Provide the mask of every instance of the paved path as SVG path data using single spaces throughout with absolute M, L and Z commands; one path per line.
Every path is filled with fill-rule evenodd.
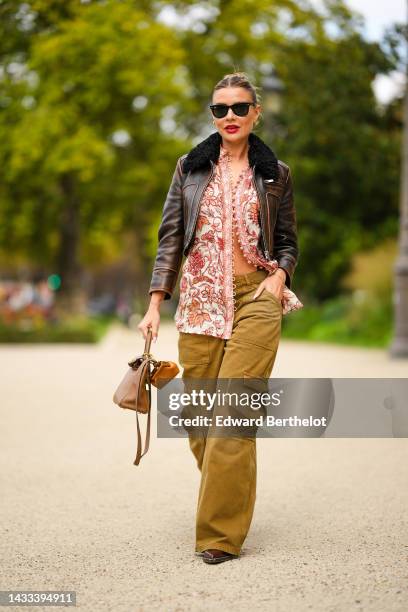
M 0 360 L 2 383 L 1 421 L 2 511 L 2 536 L 1 589 L 76 589 L 79 609 L 93 612 L 180 611 L 248 610 L 295 612 L 407 611 L 408 607 L 408 448 L 407 439 L 258 439 L 258 496 L 252 527 L 240 559 L 218 566 L 208 566 L 193 555 L 195 506 L 199 475 L 185 439 L 174 440 L 154 439 L 151 449 L 138 468 L 132 465 L 135 450 L 134 415 L 120 410 L 110 399 L 130 357 L 140 352 L 141 338 L 138 332 L 113 330 L 99 347 L 82 345 L 0 346 Z M 407 377 L 408 361 L 391 361 L 385 352 L 282 340 L 273 376 L 347 377 Z M 175 328 L 163 323 L 155 356 L 177 359 Z

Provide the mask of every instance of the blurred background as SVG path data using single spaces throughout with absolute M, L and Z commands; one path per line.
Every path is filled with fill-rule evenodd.
M 387 348 L 392 339 L 394 326 L 393 286 L 398 245 L 405 60 L 405 24 L 392 16 L 397 3 L 387 3 L 387 12 L 368 2 L 264 0 L 146 2 L 142 1 L 29 0 L 0 2 L 0 342 L 97 342 L 115 322 L 135 328 L 145 311 L 161 213 L 177 158 L 214 131 L 208 108 L 213 87 L 225 73 L 243 69 L 260 89 L 263 116 L 255 131 L 292 168 L 299 233 L 300 258 L 294 279 L 294 290 L 306 307 L 283 318 L 283 337 Z M 171 321 L 177 305 L 178 293 L 162 305 L 162 319 Z M 394 16 L 404 14 L 400 2 Z

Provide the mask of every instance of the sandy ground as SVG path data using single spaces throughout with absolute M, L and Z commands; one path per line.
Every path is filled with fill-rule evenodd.
M 216 566 L 205 565 L 194 553 L 194 517 L 199 474 L 186 440 L 153 439 L 151 449 L 138 468 L 132 465 L 136 445 L 134 415 L 115 406 L 110 398 L 131 357 L 142 352 L 140 333 L 113 329 L 100 346 L 73 345 L 0 346 L 1 381 L 2 553 L 0 590 L 75 590 L 80 610 L 126 612 L 143 611 L 248 610 L 293 612 L 304 611 L 406 611 L 408 607 L 408 439 L 258 439 L 258 495 L 252 526 L 240 559 Z M 408 377 L 408 360 L 391 360 L 386 352 L 282 340 L 274 370 L 274 377 Z M 172 325 L 162 324 L 154 356 L 177 360 L 176 334 Z

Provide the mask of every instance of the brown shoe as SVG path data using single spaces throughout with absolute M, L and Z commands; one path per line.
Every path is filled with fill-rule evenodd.
M 208 549 L 202 552 L 202 558 L 205 563 L 214 564 L 220 563 L 237 558 L 239 556 L 221 550 L 215 549 Z

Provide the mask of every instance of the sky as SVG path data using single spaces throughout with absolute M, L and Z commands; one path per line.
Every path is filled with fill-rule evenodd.
M 406 21 L 408 12 L 407 8 L 407 4 L 405 0 L 346 0 L 346 4 L 351 8 L 363 14 L 366 19 L 366 27 L 367 39 L 376 40 L 380 38 L 383 32 L 384 28 L 394 22 L 402 22 Z

